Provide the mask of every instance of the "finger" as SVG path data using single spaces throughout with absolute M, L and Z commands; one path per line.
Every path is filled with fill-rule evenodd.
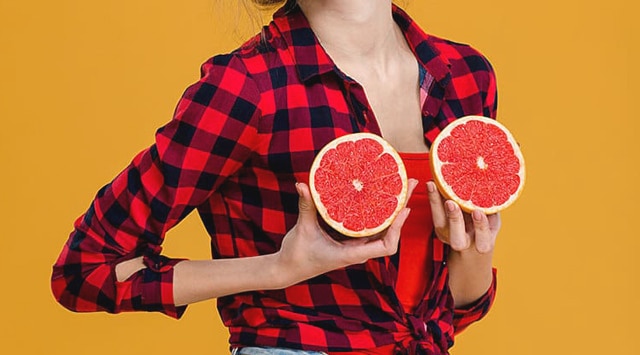
M 471 214 L 473 222 L 473 226 L 475 233 L 475 244 L 476 250 L 480 253 L 487 253 L 494 249 L 493 248 L 495 244 L 495 238 L 496 234 L 491 230 L 489 220 L 485 214 L 478 210 L 474 210 Z
M 395 234 L 400 235 L 401 229 L 403 225 L 408 217 L 410 210 L 409 208 L 404 208 L 398 215 L 391 225 L 387 230 L 384 235 Z
M 406 206 L 412 195 L 418 183 L 418 180 L 411 178 L 408 181 L 408 189 L 407 196 L 405 202 L 405 206 Z
M 398 237 L 399 239 L 401 229 L 405 222 L 410 212 L 410 209 L 405 207 L 404 209 L 400 211 L 400 212 L 391 225 L 387 230 L 379 234 L 380 238 L 390 234 L 392 238 Z M 406 200 L 405 205 L 406 206 L 409 200 L 418 184 L 418 180 L 411 178 L 408 182 L 408 191 Z
M 408 208 L 404 208 L 399 214 L 396 219 L 389 228 L 385 234 L 380 240 L 384 248 L 381 255 L 377 256 L 394 255 L 397 251 L 402 227 L 407 219 L 409 215 L 411 210 Z
M 466 232 L 464 216 L 459 206 L 454 201 L 448 200 L 443 204 L 446 211 L 446 218 L 449 228 L 449 245 L 455 250 L 460 251 L 468 248 L 470 244 L 470 238 Z
M 312 199 L 309 187 L 306 183 L 296 183 L 296 189 L 299 195 L 298 207 L 299 209 L 298 223 L 316 223 L 317 219 L 316 210 L 315 205 Z
M 487 218 L 489 223 L 489 227 L 496 235 L 499 230 L 500 230 L 501 226 L 501 218 L 499 213 L 494 213 L 496 214 L 487 215 Z
M 428 181 L 427 184 L 428 195 L 433 219 L 434 227 L 438 229 L 445 228 L 447 221 L 447 214 L 446 214 L 443 202 L 442 197 L 435 184 L 433 181 Z
M 405 208 L 399 213 L 394 222 L 386 231 L 385 233 L 378 238 L 374 239 L 366 238 L 358 238 L 357 241 L 361 241 L 364 243 L 352 243 L 353 251 L 352 255 L 357 255 L 357 258 L 363 262 L 372 258 L 381 257 L 395 254 L 397 252 L 400 236 L 400 231 L 410 212 L 410 208 Z
M 395 254 L 397 251 L 402 228 L 410 213 L 410 208 L 404 207 L 387 230 L 376 236 L 368 238 L 352 238 L 339 243 L 349 247 L 342 249 L 353 263 L 362 263 L 372 258 L 381 257 Z M 408 196 L 410 196 L 417 184 L 417 180 L 410 179 L 409 188 Z

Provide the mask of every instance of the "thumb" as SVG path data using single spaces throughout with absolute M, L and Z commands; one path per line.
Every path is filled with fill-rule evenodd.
M 296 183 L 296 189 L 299 195 L 299 199 L 298 203 L 299 211 L 298 223 L 316 223 L 316 210 L 315 205 L 312 199 L 310 189 L 308 185 L 304 183 Z

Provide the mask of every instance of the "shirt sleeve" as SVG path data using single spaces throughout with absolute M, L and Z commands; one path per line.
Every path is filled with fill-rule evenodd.
M 484 77 L 482 81 L 479 86 L 481 87 L 480 95 L 482 96 L 483 108 L 483 114 L 484 116 L 496 119 L 497 117 L 497 106 L 498 102 L 497 85 L 496 77 L 495 72 L 492 66 L 488 60 L 484 57 L 482 57 L 485 63 L 486 67 L 486 71 L 484 71 Z
M 497 283 L 497 271 L 494 267 L 493 272 L 493 279 L 491 285 L 485 294 L 471 304 L 460 308 L 455 308 L 453 318 L 454 333 L 458 334 L 464 330 L 473 323 L 483 318 L 489 311 L 495 298 Z
M 166 232 L 207 199 L 225 179 L 236 172 L 249 157 L 256 142 L 260 92 L 240 59 L 233 55 L 216 56 L 202 65 L 200 81 L 187 89 L 178 104 L 173 119 L 157 131 L 154 144 L 139 153 L 117 177 L 99 191 L 86 213 L 76 220 L 72 233 L 53 267 L 52 290 L 55 298 L 68 309 L 79 312 L 100 311 L 115 313 L 126 311 L 157 311 L 176 318 L 181 316 L 186 307 L 175 307 L 173 299 L 173 266 L 182 260 L 161 256 L 161 245 Z M 123 282 L 117 282 L 114 267 L 120 262 L 143 255 L 146 267 Z
M 497 279 L 497 271 L 494 267 L 492 271 L 493 277 L 491 285 L 486 293 L 473 303 L 464 307 L 455 309 L 453 321 L 455 335 L 460 333 L 473 323 L 483 318 L 489 311 L 494 301 L 496 295 Z M 481 96 L 483 105 L 482 110 L 484 116 L 497 119 L 497 84 L 494 70 L 489 61 L 484 56 L 479 55 L 483 63 L 483 70 L 475 72 L 477 84 L 480 89 L 479 93 Z

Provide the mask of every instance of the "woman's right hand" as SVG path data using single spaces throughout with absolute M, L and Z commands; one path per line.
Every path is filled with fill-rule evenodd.
M 317 219 L 317 212 L 308 185 L 299 182 L 296 186 L 299 197 L 299 214 L 297 223 L 284 237 L 281 248 L 277 254 L 278 271 L 284 285 L 291 285 L 338 268 L 363 263 L 372 258 L 394 255 L 397 251 L 401 229 L 410 211 L 405 205 L 390 227 L 378 235 L 366 238 L 349 238 L 345 240 L 338 241 L 329 236 L 320 226 Z M 417 184 L 415 179 L 409 179 L 407 202 Z

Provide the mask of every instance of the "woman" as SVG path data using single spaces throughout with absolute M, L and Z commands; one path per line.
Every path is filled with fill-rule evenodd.
M 427 172 L 427 147 L 442 127 L 458 117 L 474 114 L 495 117 L 497 85 L 489 62 L 472 48 L 426 35 L 403 11 L 388 0 L 288 0 L 275 14 L 271 24 L 233 53 L 213 57 L 202 66 L 202 79 L 187 89 L 176 110 L 174 119 L 157 132 L 155 143 L 135 157 L 130 165 L 98 193 L 89 210 L 76 221 L 74 230 L 53 269 L 52 290 L 61 304 L 75 311 L 159 311 L 178 319 L 188 304 L 216 297 L 221 317 L 230 330 L 232 351 L 241 354 L 315 353 L 446 354 L 455 334 L 487 313 L 495 293 L 495 277 L 491 267 L 492 251 L 500 223 L 498 215 L 464 214 L 454 202 L 442 200 Z M 410 190 L 417 190 L 404 211 L 380 238 L 334 241 L 319 227 L 307 184 L 309 168 L 317 150 L 339 135 L 366 130 L 383 136 L 403 154 L 411 177 Z M 213 260 L 197 261 L 171 259 L 160 254 L 164 234 L 196 207 L 210 235 Z M 253 0 L 261 4 L 280 1 Z

